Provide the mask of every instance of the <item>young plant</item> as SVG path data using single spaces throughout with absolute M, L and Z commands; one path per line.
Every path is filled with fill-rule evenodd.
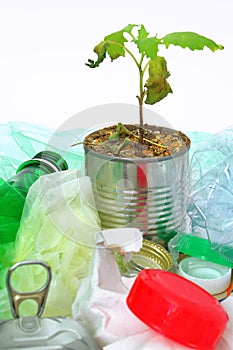
M 160 46 L 168 48 L 171 44 L 192 50 L 202 50 L 206 47 L 213 51 L 222 50 L 223 46 L 217 44 L 212 40 L 193 32 L 176 32 L 168 34 L 161 38 L 156 35 L 151 37 L 143 25 L 130 24 L 122 29 L 104 37 L 104 40 L 94 47 L 94 51 L 98 57 L 96 61 L 89 59 L 86 65 L 92 68 L 98 67 L 108 55 L 112 61 L 127 54 L 132 58 L 138 69 L 139 77 L 139 93 L 137 97 L 139 104 L 140 139 L 143 143 L 143 103 L 149 104 L 153 105 L 167 96 L 172 90 L 167 80 L 170 75 L 167 69 L 167 63 L 165 58 L 158 55 Z M 137 58 L 130 47 L 131 43 L 136 45 L 138 53 Z M 148 72 L 148 78 L 144 83 L 144 77 L 146 72 Z

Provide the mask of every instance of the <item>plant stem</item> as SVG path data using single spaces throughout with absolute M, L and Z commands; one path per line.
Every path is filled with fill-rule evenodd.
M 141 58 L 139 65 L 139 90 L 140 92 L 138 97 L 139 105 L 139 109 L 140 127 L 140 142 L 143 143 L 143 138 L 144 132 L 143 125 L 144 127 L 143 116 L 143 107 L 144 93 L 144 89 L 143 76 L 145 71 L 143 70 L 142 69 L 142 64 L 144 57 L 144 53 L 143 55 L 142 53 Z
M 139 69 L 139 64 L 136 58 L 130 50 L 123 45 L 117 42 L 109 40 L 107 40 L 106 43 L 108 43 L 116 45 L 123 48 L 132 58 Z
M 139 131 L 140 137 L 139 139 L 142 144 L 143 142 L 143 137 L 144 133 L 143 126 L 143 101 L 142 103 L 140 98 L 139 101 L 139 109 L 140 125 L 140 129 Z
M 143 76 L 150 62 L 149 60 L 144 67 L 142 71 Z
M 145 66 L 143 70 L 142 68 L 142 64 L 145 56 L 144 52 L 141 56 L 140 62 L 138 62 L 136 58 L 132 52 L 127 48 L 123 45 L 119 43 L 114 41 L 108 40 L 107 42 L 111 44 L 113 44 L 122 47 L 131 57 L 133 59 L 139 70 L 139 96 L 137 96 L 139 103 L 139 116 L 140 132 L 139 130 L 140 135 L 139 139 L 142 144 L 144 139 L 144 137 L 143 139 L 144 133 L 143 124 L 144 126 L 143 117 L 143 102 L 145 93 L 144 89 L 143 76 L 145 72 L 148 65 L 148 62 Z
M 140 90 L 139 101 L 139 108 L 140 124 L 140 128 L 143 128 L 143 100 L 144 96 L 143 79 L 143 74 L 140 66 L 139 71 L 139 81 L 140 87 L 139 85 Z

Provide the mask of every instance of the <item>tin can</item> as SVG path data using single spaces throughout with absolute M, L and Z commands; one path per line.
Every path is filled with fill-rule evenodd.
M 6 320 L 0 322 L 0 349 L 3 350 L 31 349 L 36 350 L 52 350 L 59 349 L 63 350 L 68 349 L 99 350 L 101 349 L 96 343 L 91 335 L 76 321 L 68 317 L 45 318 L 41 318 L 45 305 L 49 290 L 49 286 L 51 281 L 51 271 L 49 266 L 45 263 L 41 261 L 23 261 L 14 265 L 8 272 L 7 277 L 7 284 L 10 300 L 12 312 L 14 319 Z M 20 292 L 14 289 L 11 284 L 11 276 L 17 268 L 28 265 L 39 265 L 45 268 L 47 272 L 47 279 L 45 283 L 40 289 L 31 292 Z M 20 304 L 27 300 L 34 300 L 38 305 L 38 310 L 34 316 L 20 316 Z
M 168 235 L 170 239 L 176 232 L 184 229 L 187 206 L 187 202 L 189 187 L 189 152 L 188 148 L 178 153 L 171 156 L 148 158 L 121 158 L 103 155 L 91 150 L 84 146 L 85 154 L 85 174 L 91 178 L 96 206 L 99 213 L 102 228 L 129 227 L 137 227 L 143 232 L 164 238 L 167 242 L 166 236 Z

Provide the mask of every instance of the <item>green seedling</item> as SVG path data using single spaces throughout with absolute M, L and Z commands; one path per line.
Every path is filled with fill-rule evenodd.
M 139 104 L 140 141 L 143 142 L 143 128 L 144 124 L 143 119 L 143 103 L 152 105 L 158 102 L 164 98 L 170 93 L 172 93 L 172 89 L 167 80 L 170 74 L 167 68 L 167 63 L 165 58 L 159 55 L 159 50 L 161 46 L 167 48 L 171 45 L 179 46 L 184 49 L 188 48 L 193 51 L 196 50 L 202 50 L 206 47 L 213 52 L 217 50 L 221 50 L 225 47 L 216 43 L 210 39 L 194 32 L 174 32 L 166 35 L 160 38 L 156 35 L 150 36 L 143 24 L 139 25 L 135 24 L 130 24 L 122 29 L 104 37 L 100 43 L 94 47 L 94 51 L 98 56 L 96 61 L 89 59 L 86 65 L 92 68 L 97 68 L 108 56 L 113 61 L 120 57 L 129 55 L 136 66 L 138 70 L 139 84 L 139 93 L 137 97 Z M 137 56 L 135 53 L 132 46 L 136 47 Z M 147 71 L 147 78 L 145 81 L 145 74 Z

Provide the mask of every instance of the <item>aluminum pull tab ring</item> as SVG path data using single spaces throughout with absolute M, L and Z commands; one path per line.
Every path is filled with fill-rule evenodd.
M 36 301 L 38 305 L 38 310 L 35 316 L 40 317 L 44 310 L 48 294 L 50 284 L 52 276 L 50 267 L 46 263 L 42 261 L 32 260 L 25 261 L 19 262 L 12 266 L 8 271 L 6 280 L 9 297 L 10 301 L 11 309 L 14 318 L 20 318 L 19 311 L 19 307 L 22 302 L 30 299 Z M 45 283 L 42 287 L 35 291 L 29 292 L 20 292 L 14 289 L 11 284 L 11 277 L 13 272 L 18 268 L 22 266 L 26 266 L 27 265 L 40 265 L 46 269 L 47 273 L 47 279 Z

